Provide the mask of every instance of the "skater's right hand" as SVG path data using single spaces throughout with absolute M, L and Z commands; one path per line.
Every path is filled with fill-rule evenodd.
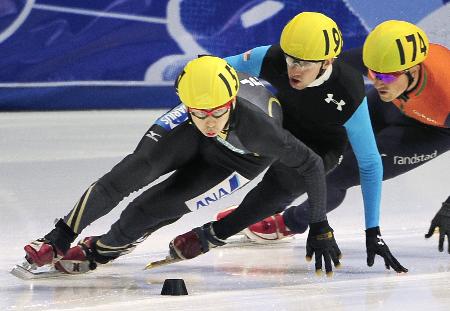
M 311 223 L 306 245 L 306 261 L 312 261 L 312 256 L 315 252 L 315 262 L 316 274 L 322 274 L 322 256 L 325 263 L 325 269 L 327 276 L 332 276 L 332 267 L 331 260 L 337 269 L 340 265 L 339 259 L 343 257 L 334 237 L 333 230 L 326 220 L 318 223 Z
M 431 224 L 428 232 L 425 236 L 425 238 L 430 238 L 434 233 L 436 228 L 439 228 L 439 241 L 438 248 L 441 253 L 444 249 L 444 244 L 445 236 L 447 236 L 448 248 L 448 252 L 450 255 L 450 203 L 444 202 L 441 208 L 434 217 L 431 222 Z
M 367 259 L 367 264 L 369 267 L 373 266 L 375 259 L 375 255 L 380 255 L 384 260 L 386 269 L 390 269 L 391 266 L 396 272 L 400 273 L 404 273 L 408 272 L 408 269 L 402 266 L 398 261 L 392 254 L 389 248 L 382 238 L 379 227 L 378 226 L 372 228 L 366 229 L 366 237 Z
M 191 259 L 196 257 L 201 254 L 208 252 L 210 248 L 221 246 L 226 243 L 216 237 L 212 228 L 212 221 L 200 227 L 195 228 L 192 230 L 176 237 L 170 242 L 169 246 L 170 254 L 173 258 L 186 259 Z

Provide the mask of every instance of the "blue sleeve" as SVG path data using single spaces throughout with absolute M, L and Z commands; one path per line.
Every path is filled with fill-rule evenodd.
M 259 77 L 260 75 L 263 60 L 267 52 L 270 47 L 270 45 L 264 46 L 257 47 L 244 53 L 232 56 L 226 57 L 225 60 L 237 71 L 246 73 L 252 76 Z
M 378 151 L 370 119 L 366 96 L 361 104 L 348 121 L 344 125 L 350 142 L 357 160 L 359 168 L 361 188 L 364 202 L 365 220 L 366 228 L 371 228 L 379 225 L 380 206 L 383 171 L 381 157 Z

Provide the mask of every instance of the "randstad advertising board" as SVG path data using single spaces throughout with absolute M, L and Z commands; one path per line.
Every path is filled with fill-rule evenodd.
M 240 53 L 257 46 L 277 43 L 283 26 L 294 16 L 302 11 L 319 11 L 333 18 L 341 28 L 345 49 L 362 45 L 367 34 L 377 23 L 387 19 L 403 19 L 423 26 L 432 40 L 448 45 L 448 33 L 441 31 L 448 28 L 449 5 L 447 0 L 380 0 L 376 1 L 342 0 L 313 1 L 309 0 L 274 1 L 254 0 L 157 0 L 0 0 L 0 110 L 93 109 L 141 108 L 175 107 L 178 102 L 173 86 L 173 80 L 186 62 L 200 54 L 211 54 L 223 57 Z M 441 22 L 437 23 L 435 18 L 441 18 Z

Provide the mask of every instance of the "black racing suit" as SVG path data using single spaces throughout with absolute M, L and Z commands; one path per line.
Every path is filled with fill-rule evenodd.
M 384 171 L 383 180 L 388 180 L 412 170 L 445 153 L 450 149 L 450 128 L 429 125 L 403 114 L 394 104 L 382 102 L 376 90 L 372 86 L 367 94 L 370 116 L 375 134 L 376 141 L 382 157 Z M 359 181 L 356 160 L 353 152 L 350 147 L 344 154 L 342 163 L 327 176 L 327 210 L 331 211 L 338 207 L 343 201 L 349 188 L 359 185 Z M 427 102 L 430 107 L 438 103 L 431 102 L 425 91 L 434 92 L 426 89 L 440 86 L 447 90 L 447 96 L 440 99 L 445 103 L 449 104 L 448 87 L 444 79 L 434 76 L 438 73 L 427 72 L 428 80 L 419 81 L 417 87 L 409 92 L 410 98 Z M 347 51 L 341 56 L 342 60 L 359 70 L 362 74 L 366 74 L 367 70 L 362 63 L 362 50 L 358 48 Z M 302 224 L 298 226 L 306 229 L 308 222 L 307 215 L 308 201 L 304 201 L 298 208 L 287 209 L 286 213 L 293 214 L 288 217 L 284 216 L 285 220 L 294 217 Z M 446 178 L 450 169 L 450 164 L 447 162 L 442 171 L 444 175 L 435 178 Z M 430 68 L 422 68 L 422 70 L 430 70 Z M 430 79 L 434 79 L 435 83 L 431 83 Z M 449 196 L 445 202 L 450 202 Z M 408 105 L 408 99 L 404 105 Z M 417 90 L 422 90 L 420 94 Z M 432 53 L 429 57 L 433 57 Z
M 290 86 L 285 57 L 279 45 L 271 45 L 257 48 L 245 53 L 227 58 L 231 65 L 240 70 L 247 70 L 269 82 L 277 91 L 277 96 L 282 104 L 283 114 L 283 127 L 313 150 L 322 158 L 326 172 L 329 172 L 338 165 L 339 160 L 347 145 L 349 136 L 352 143 L 358 148 L 362 177 L 366 182 L 365 207 L 373 224 L 378 221 L 379 200 L 381 184 L 381 161 L 375 143 L 370 125 L 365 98 L 363 78 L 355 69 L 340 61 L 334 62 L 330 72 L 325 72 L 323 76 L 329 75 L 316 85 L 298 91 Z M 224 239 L 239 232 L 239 228 L 245 227 L 253 224 L 248 211 L 258 210 L 259 216 L 270 216 L 270 211 L 277 210 L 282 211 L 301 195 L 305 193 L 306 188 L 303 180 L 289 173 L 287 168 L 280 164 L 271 166 L 260 183 L 250 191 L 236 211 L 213 224 L 214 231 L 219 238 Z M 290 227 L 296 227 L 296 218 L 291 218 Z M 303 226 L 303 217 L 299 222 L 299 227 Z M 280 180 L 281 175 L 290 177 Z M 236 228 L 236 222 L 241 225 Z
M 109 172 L 88 188 L 73 209 L 63 220 L 76 233 L 80 233 L 83 229 L 97 219 L 110 212 L 123 198 L 149 184 L 166 173 L 173 172 L 168 178 L 146 190 L 129 204 L 122 213 L 119 220 L 113 224 L 108 232 L 100 237 L 96 244 L 96 249 L 99 255 L 114 258 L 129 251 L 139 239 L 162 227 L 175 221 L 188 212 L 206 207 L 211 203 L 239 189 L 246 183 L 258 175 L 273 162 L 288 168 L 287 173 L 293 175 L 298 179 L 304 180 L 312 203 L 311 223 L 325 220 L 325 182 L 323 164 L 319 156 L 282 127 L 282 112 L 278 100 L 255 78 L 239 74 L 241 83 L 235 107 L 231 112 L 228 130 L 214 138 L 205 137 L 192 123 L 184 105 L 179 105 L 159 118 L 144 135 L 134 152 L 126 157 Z M 252 223 L 276 212 L 276 209 L 260 215 L 254 210 L 247 210 Z M 280 183 L 286 179 L 283 175 L 278 175 Z

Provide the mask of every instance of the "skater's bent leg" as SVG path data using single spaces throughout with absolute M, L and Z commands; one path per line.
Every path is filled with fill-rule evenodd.
M 232 212 L 225 217 L 213 223 L 213 229 L 216 235 L 219 239 L 224 240 L 237 233 L 249 226 L 265 218 L 281 211 L 300 195 L 305 192 L 305 187 L 303 181 L 296 172 L 282 165 L 275 164 L 269 168 L 261 182 L 247 194 L 242 203 Z
M 347 190 L 348 189 L 359 184 L 359 176 L 357 162 L 353 153 L 350 149 L 345 152 L 341 164 L 327 175 L 327 213 L 341 205 L 345 198 Z M 295 233 L 301 233 L 305 232 L 309 224 L 309 204 L 307 200 L 297 206 L 288 207 L 283 214 L 283 219 L 285 224 L 289 230 Z
M 65 216 L 64 220 L 73 231 L 79 234 L 89 224 L 110 212 L 118 203 L 133 192 L 146 186 L 164 174 L 182 167 L 193 159 L 198 152 L 198 146 L 202 136 L 190 126 L 182 124 L 168 133 L 155 124 L 148 131 L 159 134 L 160 138 L 156 141 L 147 134 L 143 136 L 138 146 L 133 153 L 127 156 L 116 165 L 106 174 L 88 188 L 69 214 Z
M 102 250 L 101 254 L 112 257 L 119 255 L 138 239 L 144 235 L 148 235 L 162 227 L 174 222 L 187 213 L 191 211 L 188 204 L 192 199 L 200 196 L 224 181 L 233 173 L 229 169 L 207 163 L 204 161 L 196 161 L 178 170 L 167 179 L 147 190 L 127 206 L 121 215 L 119 220 L 112 225 L 108 233 L 102 236 L 97 243 L 98 249 Z
M 100 254 L 105 256 L 116 257 L 120 255 L 125 251 L 138 239 L 155 231 L 164 226 L 174 222 L 190 211 L 182 201 L 177 196 L 177 192 L 170 189 L 171 179 L 177 177 L 172 175 L 169 179 L 147 190 L 128 205 L 120 216 L 119 220 L 114 223 L 106 234 L 102 236 L 96 244 Z

